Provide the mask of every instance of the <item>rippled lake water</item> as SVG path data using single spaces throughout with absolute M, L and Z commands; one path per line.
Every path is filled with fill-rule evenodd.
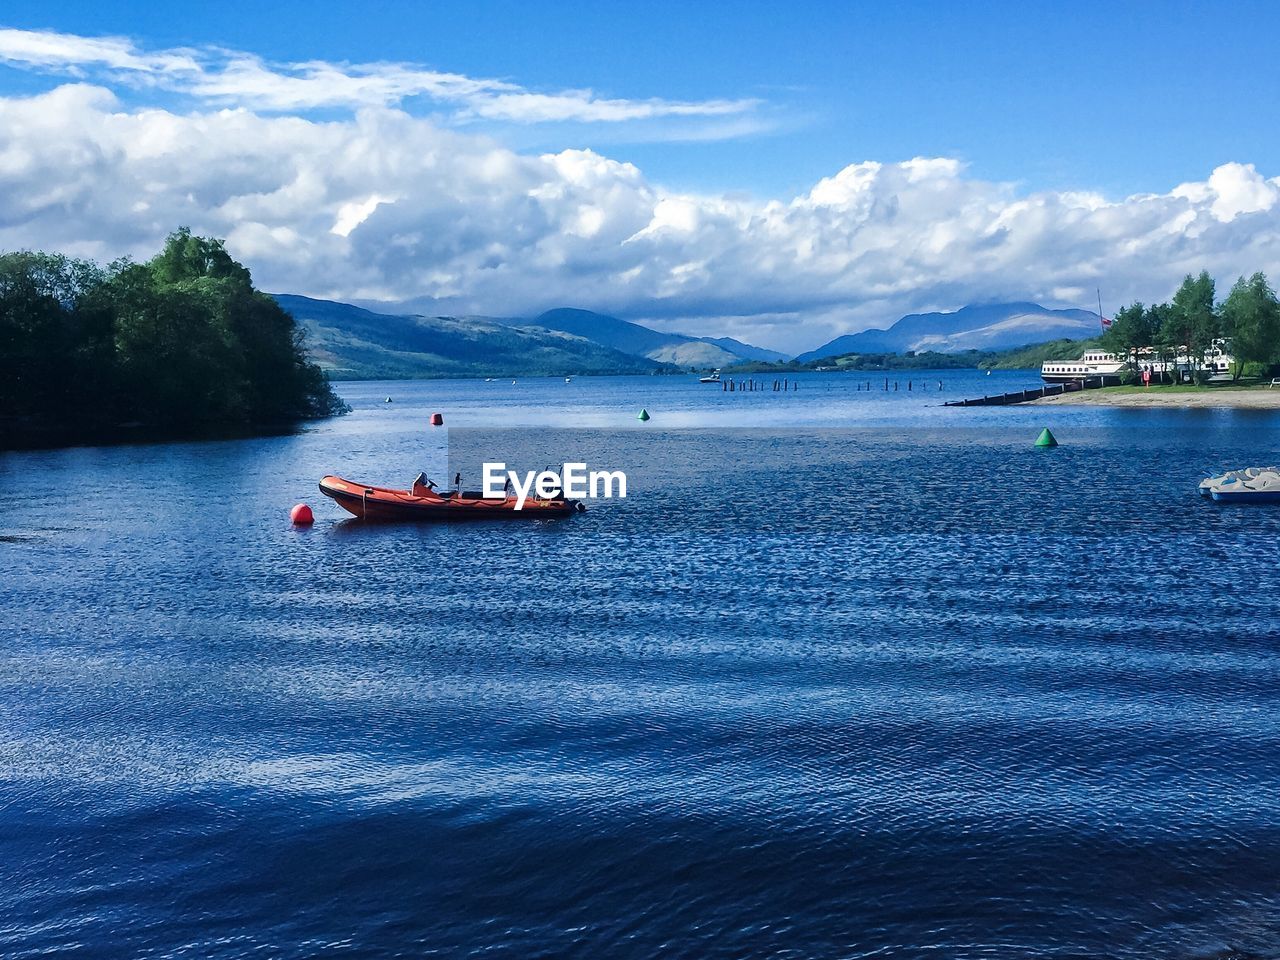
M 1280 510 L 1215 506 L 1193 489 L 1210 470 L 1280 461 L 1280 414 L 1050 407 L 944 410 L 941 400 L 1033 385 L 1034 374 L 949 372 L 892 376 L 805 375 L 797 392 L 731 394 L 681 378 L 339 384 L 354 413 L 281 438 L 0 454 L 0 956 L 130 957 L 1280 957 Z M 477 480 L 480 458 L 536 468 L 549 449 L 629 472 L 629 495 L 563 521 L 429 526 L 361 525 L 316 492 L 326 472 L 401 487 L 419 470 Z M 314 528 L 292 529 L 287 510 L 304 499 L 317 511 Z M 1052 451 L 1031 446 L 1044 425 L 1063 443 Z

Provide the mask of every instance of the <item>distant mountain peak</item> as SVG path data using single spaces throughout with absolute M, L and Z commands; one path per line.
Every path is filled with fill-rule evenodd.
M 836 338 L 816 349 L 798 356 L 796 361 L 805 362 L 851 353 L 957 352 L 971 349 L 1004 350 L 1056 339 L 1079 339 L 1096 336 L 1100 331 L 1098 314 L 1080 309 L 1051 309 L 1029 301 L 1008 302 L 969 304 L 954 311 L 911 314 L 902 317 L 886 329 L 870 329 Z
M 677 366 L 702 368 L 726 366 L 745 360 L 783 360 L 786 355 L 726 337 L 714 338 L 659 331 L 634 322 L 579 308 L 563 307 L 548 310 L 527 322 L 532 325 L 571 333 L 618 350 Z

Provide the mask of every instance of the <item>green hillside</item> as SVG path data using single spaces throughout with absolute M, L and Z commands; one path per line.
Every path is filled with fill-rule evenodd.
M 1096 338 L 1084 340 L 1060 339 L 999 352 L 992 354 L 988 360 L 979 364 L 980 367 L 995 369 L 1039 369 L 1044 362 L 1078 359 L 1085 351 L 1099 348 L 1100 340 Z
M 519 376 L 655 373 L 666 369 L 663 364 L 606 347 L 571 334 L 539 328 L 512 325 L 483 318 L 431 317 L 381 314 L 346 304 L 292 295 L 275 295 L 275 299 L 306 331 L 309 356 L 333 379 L 402 379 L 440 377 Z
M 557 308 L 543 313 L 528 322 L 514 319 L 497 321 L 510 325 L 529 325 L 579 336 L 607 347 L 687 369 L 704 369 L 717 368 L 744 361 L 786 361 L 786 355 L 729 338 L 696 337 L 683 334 L 657 331 L 641 325 L 592 311 L 573 308 Z
M 716 345 L 702 341 L 689 341 L 691 342 L 673 343 L 647 353 L 648 358 L 661 362 L 673 364 L 682 368 L 703 369 L 720 368 L 739 362 L 741 358 Z

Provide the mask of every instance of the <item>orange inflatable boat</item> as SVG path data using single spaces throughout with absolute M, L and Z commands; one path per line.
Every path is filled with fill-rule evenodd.
M 375 487 L 349 481 L 336 476 L 326 476 L 319 481 L 319 490 L 355 517 L 372 521 L 430 521 L 490 518 L 495 517 L 525 519 L 565 516 L 585 509 L 580 501 L 562 498 L 536 499 L 531 496 L 517 509 L 518 499 L 512 494 L 503 498 L 487 498 L 475 491 L 438 492 L 421 476 L 408 491 Z

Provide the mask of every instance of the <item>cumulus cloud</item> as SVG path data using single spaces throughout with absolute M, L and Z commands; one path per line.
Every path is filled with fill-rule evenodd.
M 108 259 L 124 254 L 147 257 L 179 223 L 223 238 L 266 289 L 342 299 L 413 301 L 425 311 L 530 315 L 553 305 L 589 306 L 669 328 L 739 336 L 783 348 L 806 349 L 838 333 L 889 323 L 904 313 L 1002 297 L 1086 306 L 1100 285 L 1109 303 L 1167 296 L 1182 274 L 1205 267 L 1225 280 L 1258 269 L 1280 274 L 1280 180 L 1234 162 L 1166 192 L 1112 199 L 1090 192 L 1032 191 L 973 176 L 954 158 L 851 163 L 797 196 L 765 200 L 677 192 L 651 182 L 639 168 L 584 149 L 537 155 L 519 154 L 488 138 L 379 104 L 336 119 L 259 113 L 245 107 L 185 111 L 124 104 L 111 90 L 93 83 L 69 83 L 37 96 L 0 98 L 0 249 L 37 247 Z M 124 70 L 138 52 L 114 47 L 98 53 Z

